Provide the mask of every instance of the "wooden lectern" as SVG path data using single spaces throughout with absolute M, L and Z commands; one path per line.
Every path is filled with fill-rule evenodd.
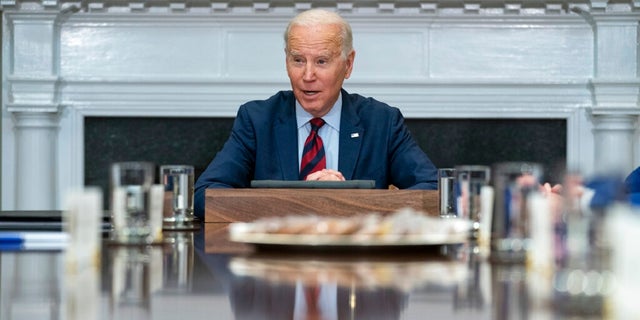
M 207 189 L 205 197 L 205 223 L 211 223 L 249 222 L 259 218 L 300 214 L 312 214 L 324 216 L 349 217 L 357 214 L 376 213 L 386 214 L 394 212 L 402 208 L 411 208 L 425 212 L 433 216 L 438 216 L 438 190 L 398 190 L 376 189 L 306 189 L 248 188 L 246 189 Z
M 228 241 L 228 225 L 233 222 L 250 222 L 263 217 L 285 216 L 296 214 L 314 214 L 323 216 L 346 217 L 374 212 L 383 214 L 392 213 L 402 208 L 411 208 L 423 211 L 432 216 L 438 216 L 438 202 L 439 196 L 437 190 L 360 189 L 337 189 L 248 188 L 244 189 L 207 189 L 205 195 L 205 222 L 204 226 L 206 243 L 205 248 L 206 253 L 227 253 L 250 252 L 252 248 L 245 244 Z

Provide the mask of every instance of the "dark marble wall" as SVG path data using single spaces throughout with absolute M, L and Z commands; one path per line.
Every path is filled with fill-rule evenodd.
M 151 161 L 158 165 L 167 164 L 193 164 L 198 177 L 228 138 L 233 122 L 232 118 L 136 118 L 114 117 L 85 117 L 85 185 L 102 187 L 106 197 L 109 184 L 109 167 L 111 163 L 122 161 Z M 449 167 L 461 164 L 482 164 L 489 165 L 501 161 L 531 161 L 543 164 L 547 174 L 546 181 L 557 182 L 554 177 L 564 168 L 566 153 L 566 120 L 553 119 L 406 119 L 407 124 L 419 144 L 438 167 Z
M 566 165 L 567 136 L 566 129 L 566 119 L 435 119 L 430 120 L 422 119 L 406 119 L 407 124 L 418 143 L 438 167 L 451 167 L 456 165 L 471 164 L 491 165 L 497 162 L 508 161 L 520 161 L 537 162 L 543 165 L 547 182 L 560 182 L 557 177 L 562 176 Z

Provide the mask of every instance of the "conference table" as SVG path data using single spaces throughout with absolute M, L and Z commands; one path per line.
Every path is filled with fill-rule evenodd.
M 524 265 L 492 264 L 471 240 L 462 244 L 374 250 L 299 250 L 295 248 L 261 247 L 229 241 L 226 223 L 203 223 L 195 230 L 165 231 L 163 243 L 148 245 L 125 245 L 111 243 L 105 235 L 95 268 L 85 266 L 84 271 L 69 267 L 65 259 L 66 250 L 3 250 L 0 254 L 0 319 L 319 319 L 556 319 L 565 317 L 531 280 Z M 301 288 L 312 285 L 323 289 L 322 302 L 323 317 L 316 318 L 304 313 L 311 308 L 305 305 Z

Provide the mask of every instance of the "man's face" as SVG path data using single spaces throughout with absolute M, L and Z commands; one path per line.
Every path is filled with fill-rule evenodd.
M 307 26 L 292 26 L 289 33 L 288 44 L 286 50 L 286 63 L 287 71 L 295 97 L 300 103 L 303 109 L 316 117 L 321 117 L 328 113 L 338 97 L 344 80 L 348 78 L 352 70 L 355 51 L 351 52 L 345 59 L 341 56 L 342 44 L 339 37 L 340 28 L 336 25 Z

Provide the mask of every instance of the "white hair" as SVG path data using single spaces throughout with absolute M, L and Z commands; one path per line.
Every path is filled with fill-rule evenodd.
M 344 60 L 353 49 L 353 39 L 351 25 L 337 13 L 321 9 L 310 9 L 299 14 L 290 21 L 284 33 L 285 46 L 288 46 L 289 34 L 292 26 L 336 25 L 340 26 L 340 41 L 342 45 L 342 56 Z

